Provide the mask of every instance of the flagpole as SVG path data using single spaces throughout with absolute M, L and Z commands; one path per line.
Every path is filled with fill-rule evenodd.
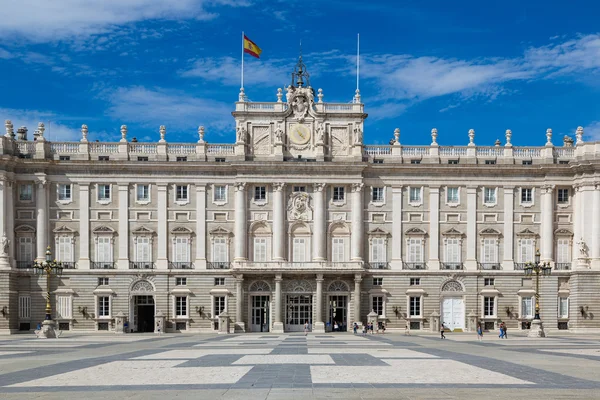
M 241 67 L 241 90 L 243 90 L 244 86 L 244 33 L 242 30 L 242 42 Z
M 357 78 L 356 85 L 356 89 L 358 93 L 359 87 L 359 80 L 360 60 L 360 34 L 357 34 L 357 69 L 356 73 L 357 75 L 356 80 Z

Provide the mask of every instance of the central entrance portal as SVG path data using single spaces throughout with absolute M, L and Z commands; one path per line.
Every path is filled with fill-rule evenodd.
M 270 315 L 270 296 L 266 295 L 259 295 L 257 296 L 252 296 L 251 303 L 252 301 L 251 314 L 251 332 L 269 332 L 270 322 L 269 313 Z
M 134 298 L 133 311 L 134 309 L 134 331 L 139 332 L 154 332 L 154 322 L 155 310 L 154 297 L 151 295 L 136 295 Z
M 286 300 L 286 306 L 285 329 L 287 331 L 302 331 L 306 322 L 312 325 L 312 317 L 313 319 L 312 311 L 313 307 L 312 302 L 312 295 L 308 294 L 303 294 L 299 295 L 287 295 Z
M 327 328 L 328 331 L 342 332 L 346 332 L 348 328 L 347 325 L 347 318 L 348 296 L 344 295 L 333 295 L 329 297 L 329 325 Z
M 465 321 L 464 304 L 464 300 L 461 298 L 444 298 L 442 305 L 442 323 L 448 328 L 452 331 L 458 330 L 461 331 L 464 329 Z

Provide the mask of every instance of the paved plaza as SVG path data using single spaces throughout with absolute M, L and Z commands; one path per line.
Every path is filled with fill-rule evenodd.
M 436 399 L 505 398 L 511 399 L 600 398 L 600 335 L 557 336 L 540 340 L 512 335 L 505 341 L 490 333 L 480 343 L 472 333 L 448 334 L 446 341 L 427 334 L 408 336 L 396 334 L 357 336 L 350 333 L 330 334 L 308 334 L 178 335 L 88 335 L 68 333 L 60 339 L 39 340 L 23 335 L 0 337 L 0 399 L 32 398 L 55 399 L 76 398 L 97 399 L 233 398 L 247 399 L 340 398 Z

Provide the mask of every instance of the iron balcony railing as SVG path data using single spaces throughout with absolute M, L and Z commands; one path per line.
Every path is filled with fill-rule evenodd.
M 368 269 L 389 269 L 390 267 L 389 263 L 387 262 L 369 262 L 365 264 Z
M 427 264 L 424 262 L 404 262 L 403 265 L 403 269 L 408 270 L 426 270 L 427 268 Z
M 207 262 L 207 269 L 230 269 L 231 267 L 231 263 L 229 262 Z
M 500 263 L 479 263 L 478 266 L 480 270 L 500 270 L 501 268 Z
M 462 263 L 458 263 L 454 262 L 456 263 L 442 263 L 441 265 L 441 269 L 446 270 L 464 270 L 463 265 Z
M 76 269 L 76 263 L 74 262 L 70 262 L 60 261 L 62 268 L 67 269 Z
M 114 269 L 115 267 L 115 262 L 109 262 L 105 261 L 101 262 L 97 261 L 96 262 L 92 261 L 90 265 L 90 268 L 93 269 Z
M 555 263 L 555 270 L 570 270 L 571 268 L 571 263 Z
M 189 262 L 169 262 L 169 269 L 194 269 L 194 267 L 193 263 Z
M 16 261 L 16 265 L 17 269 L 29 269 L 33 268 L 33 261 Z
M 514 269 L 517 270 L 524 270 L 525 267 L 527 263 L 515 263 L 514 265 Z
M 154 269 L 155 267 L 153 262 L 138 262 L 130 261 L 129 264 L 129 269 Z

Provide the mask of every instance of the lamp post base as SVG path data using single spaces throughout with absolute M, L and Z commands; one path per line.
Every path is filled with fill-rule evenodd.
M 45 320 L 42 322 L 42 326 L 40 330 L 36 330 L 35 333 L 38 339 L 58 338 L 62 332 L 55 329 L 56 323 L 52 320 Z
M 539 319 L 533 319 L 531 323 L 531 327 L 529 332 L 526 337 L 535 338 L 542 338 L 546 337 L 542 321 Z

